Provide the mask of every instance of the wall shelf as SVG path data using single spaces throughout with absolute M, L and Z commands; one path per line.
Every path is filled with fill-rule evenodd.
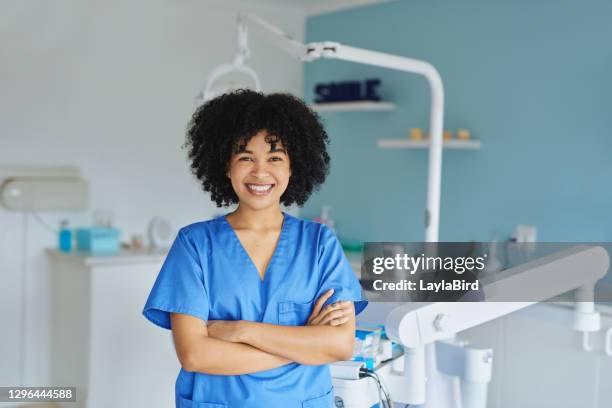
M 413 140 L 396 138 L 398 139 L 378 139 L 377 144 L 378 148 L 401 149 L 428 149 L 430 145 L 429 140 Z M 466 141 L 453 139 L 455 140 L 443 141 L 443 148 L 446 149 L 469 150 L 477 150 L 481 148 L 481 141 L 472 139 Z
M 395 104 L 390 102 L 374 101 L 350 101 L 346 102 L 332 102 L 311 104 L 310 106 L 314 111 L 320 112 L 365 111 L 391 111 L 395 110 Z

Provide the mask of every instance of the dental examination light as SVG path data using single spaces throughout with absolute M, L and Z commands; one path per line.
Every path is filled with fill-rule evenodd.
M 245 60 L 249 57 L 250 53 L 248 46 L 248 28 L 239 16 L 237 24 L 237 50 L 233 60 L 231 63 L 219 66 L 212 70 L 208 76 L 206 85 L 196 97 L 196 103 L 202 103 L 222 94 L 240 88 L 245 88 L 249 87 L 257 91 L 261 91 L 261 85 L 259 77 L 254 70 L 245 64 Z M 252 87 L 239 82 L 229 81 L 225 83 L 221 82 L 221 78 L 229 76 L 236 73 L 249 78 L 252 82 Z

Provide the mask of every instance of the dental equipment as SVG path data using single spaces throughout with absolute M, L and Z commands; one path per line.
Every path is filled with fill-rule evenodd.
M 404 346 L 404 356 L 384 365 L 378 372 L 391 386 L 391 394 L 399 401 L 410 404 L 422 404 L 427 408 L 447 408 L 455 406 L 466 408 L 486 407 L 486 388 L 491 376 L 492 350 L 469 348 L 453 339 L 456 333 L 510 313 L 562 293 L 576 289 L 575 328 L 584 332 L 599 330 L 599 314 L 595 311 L 592 294 L 595 282 L 606 274 L 609 264 L 609 256 L 602 247 L 581 247 L 571 251 L 566 251 L 508 270 L 507 278 L 493 283 L 484 292 L 501 293 L 504 285 L 523 285 L 535 276 L 554 278 L 575 274 L 563 283 L 559 278 L 549 287 L 541 287 L 542 291 L 535 293 L 530 302 L 480 302 L 450 303 L 446 302 L 398 304 L 372 303 L 369 309 L 387 314 L 385 327 L 390 338 Z M 301 61 L 308 62 L 321 58 L 342 60 L 423 75 L 428 82 L 431 94 L 430 117 L 430 140 L 428 163 L 427 198 L 425 216 L 425 242 L 438 242 L 441 180 L 444 100 L 444 89 L 439 73 L 431 64 L 420 60 L 348 46 L 335 42 L 317 42 L 302 44 L 255 15 L 243 14 L 238 19 L 239 42 L 248 40 L 243 25 L 250 24 L 276 46 Z M 336 390 L 346 396 L 345 400 L 336 401 L 336 405 L 351 408 L 369 407 L 367 400 L 360 398 L 361 393 L 376 392 L 373 378 L 363 378 L 359 380 L 343 380 L 344 389 L 335 383 Z M 222 66 L 212 72 L 209 78 L 209 85 L 220 75 L 229 69 Z M 461 388 L 451 380 L 456 377 L 462 378 Z M 446 362 L 436 357 L 447 356 Z
M 385 327 L 388 337 L 404 346 L 404 356 L 391 364 L 384 365 L 377 371 L 387 384 L 395 401 L 412 404 L 423 404 L 428 408 L 446 408 L 458 406 L 465 408 L 486 408 L 487 385 L 491 377 L 492 350 L 466 347 L 454 337 L 460 332 L 562 294 L 573 291 L 575 301 L 573 319 L 556 318 L 555 322 L 585 333 L 591 333 L 600 329 L 600 316 L 593 306 L 593 290 L 595 283 L 607 273 L 610 261 L 606 249 L 595 246 L 576 246 L 506 270 L 493 277 L 486 275 L 481 281 L 487 302 L 371 303 L 366 317 L 361 317 L 360 323 L 375 323 L 385 318 Z M 521 292 L 528 301 L 512 302 L 504 294 Z M 549 312 L 536 311 L 535 313 L 545 313 L 542 317 L 550 322 Z M 455 382 L 458 378 L 461 382 L 459 390 Z M 335 387 L 341 390 L 342 384 L 336 382 Z M 367 405 L 354 405 L 350 407 L 361 408 Z
M 215 83 L 221 78 L 233 73 L 240 73 L 247 76 L 252 80 L 255 90 L 260 91 L 261 87 L 260 79 L 254 70 L 245 64 L 245 60 L 249 57 L 250 53 L 248 46 L 248 28 L 239 16 L 237 27 L 237 50 L 232 63 L 222 65 L 214 69 L 208 76 L 206 85 L 196 97 L 196 102 L 201 103 L 234 89 L 240 88 L 240 86 L 224 86 L 215 87 Z

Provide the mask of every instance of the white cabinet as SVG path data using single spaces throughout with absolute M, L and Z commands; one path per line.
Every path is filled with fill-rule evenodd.
M 164 255 L 143 253 L 124 253 L 108 256 L 93 256 L 70 254 L 49 250 L 48 254 L 53 264 L 52 289 L 52 357 L 51 365 L 53 386 L 77 386 L 77 404 L 67 402 L 66 407 L 108 408 L 126 408 L 131 407 L 165 408 L 174 406 L 174 383 L 180 368 L 174 349 L 170 331 L 162 329 L 148 322 L 141 313 L 147 297 L 164 259 Z

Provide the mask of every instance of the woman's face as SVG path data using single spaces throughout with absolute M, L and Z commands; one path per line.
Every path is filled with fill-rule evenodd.
M 267 130 L 262 130 L 249 140 L 245 147 L 232 154 L 229 163 L 229 168 L 227 174 L 241 206 L 245 206 L 257 210 L 279 205 L 281 197 L 288 185 L 291 173 L 290 160 L 280 139 L 275 142 L 265 141 L 268 134 Z

